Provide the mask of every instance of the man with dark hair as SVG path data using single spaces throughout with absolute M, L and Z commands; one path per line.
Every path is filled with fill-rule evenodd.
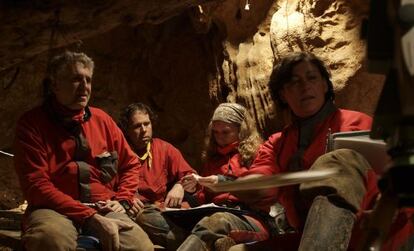
M 103 250 L 153 250 L 153 245 L 144 231 L 126 216 L 124 207 L 130 207 L 133 203 L 134 194 L 138 186 L 138 173 L 139 163 L 116 124 L 106 113 L 99 109 L 88 106 L 92 87 L 93 61 L 83 53 L 66 52 L 51 60 L 48 79 L 45 83 L 45 95 L 43 104 L 25 113 L 20 119 L 17 125 L 15 143 L 15 167 L 24 195 L 29 205 L 24 218 L 22 241 L 26 250 L 75 250 L 79 233 L 97 237 L 100 241 Z
M 129 211 L 130 215 L 136 215 L 136 221 L 148 234 L 154 243 L 165 247 L 174 250 L 186 236 L 182 235 L 183 231 L 172 224 L 163 217 L 160 212 L 160 208 L 167 207 L 181 208 L 184 196 L 184 189 L 181 183 L 182 178 L 187 175 L 195 172 L 185 160 L 179 150 L 167 142 L 158 138 L 153 138 L 153 124 L 155 119 L 155 115 L 149 107 L 142 103 L 134 103 L 125 108 L 120 119 L 120 126 L 123 130 L 128 141 L 140 160 L 141 164 L 138 177 L 140 184 L 138 190 L 137 198 L 133 206 Z M 195 185 L 187 190 L 190 192 L 195 192 Z

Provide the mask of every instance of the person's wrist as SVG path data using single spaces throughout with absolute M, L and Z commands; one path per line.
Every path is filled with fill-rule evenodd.
M 218 183 L 227 181 L 227 180 L 226 176 L 222 175 L 218 174 L 220 175 L 216 175 L 217 177 L 217 181 Z
M 193 194 L 197 192 L 197 186 L 195 186 L 189 191 L 187 191 L 188 193 Z

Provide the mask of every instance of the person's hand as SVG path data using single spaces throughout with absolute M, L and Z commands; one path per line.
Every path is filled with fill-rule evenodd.
M 184 196 L 184 191 L 183 187 L 180 183 L 176 183 L 173 187 L 168 193 L 164 201 L 165 207 L 180 207 Z
M 213 185 L 218 183 L 218 176 L 216 175 L 212 175 L 204 177 L 199 177 L 198 182 L 201 185 L 206 186 Z
M 134 198 L 132 206 L 128 213 L 130 216 L 135 217 L 140 211 L 144 209 L 144 204 L 140 199 L 136 198 Z
M 184 176 L 181 180 L 181 185 L 182 185 L 184 190 L 189 193 L 193 193 L 196 191 L 197 185 L 197 178 L 201 176 L 199 176 L 195 174 L 191 174 Z
M 105 205 L 104 207 L 109 209 L 110 211 L 120 213 L 126 213 L 126 212 L 124 208 L 118 201 L 112 200 L 107 200 Z
M 102 246 L 102 251 L 119 251 L 120 248 L 119 233 L 120 230 L 129 230 L 133 228 L 133 225 L 121 221 L 116 219 L 107 218 L 98 214 L 96 214 L 88 219 L 87 223 L 92 230 L 96 232 Z

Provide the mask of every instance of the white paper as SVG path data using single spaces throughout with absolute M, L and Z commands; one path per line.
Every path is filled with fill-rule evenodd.
M 333 133 L 328 141 L 328 151 L 339 149 L 351 149 L 356 151 L 363 155 L 370 164 L 375 171 L 379 175 L 383 174 L 388 167 L 390 162 L 390 158 L 387 152 L 387 147 L 386 143 L 382 140 L 371 139 L 369 136 L 369 131 L 354 131 L 352 132 L 345 132 Z

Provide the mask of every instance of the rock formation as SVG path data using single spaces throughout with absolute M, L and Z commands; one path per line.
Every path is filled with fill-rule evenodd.
M 361 22 L 368 15 L 368 2 L 361 0 L 297 0 L 293 1 L 279 0 L 240 0 L 206 1 L 197 0 L 169 1 L 109 1 L 36 1 L 20 0 L 16 1 L 2 1 L 0 11 L 0 104 L 0 149 L 11 153 L 16 121 L 23 112 L 41 102 L 40 89 L 50 55 L 68 48 L 85 52 L 93 58 L 96 64 L 93 83 L 92 105 L 100 107 L 117 119 L 121 108 L 129 103 L 140 101 L 150 104 L 158 114 L 157 135 L 171 142 L 181 150 L 189 162 L 197 169 L 201 167 L 200 154 L 205 130 L 213 109 L 218 103 L 226 101 L 239 102 L 247 106 L 255 118 L 265 137 L 281 127 L 281 123 L 268 91 L 267 83 L 272 67 L 284 53 L 294 50 L 305 50 L 312 51 L 324 58 L 332 73 L 339 106 L 359 110 L 372 115 L 385 77 L 368 73 L 364 66 L 366 42 L 360 38 Z M 13 170 L 11 157 L 0 156 L 0 173 L 1 181 L 0 208 L 13 208 L 22 202 Z

